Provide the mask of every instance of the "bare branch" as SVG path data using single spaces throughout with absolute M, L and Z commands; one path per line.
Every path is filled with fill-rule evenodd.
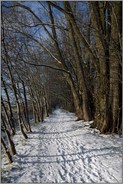
M 56 70 L 67 73 L 68 74 L 70 74 L 70 72 L 60 68 L 56 68 L 51 66 L 42 64 L 38 64 L 27 62 L 24 60 L 23 62 L 30 65 L 35 66 L 46 67 L 51 69 Z
M 48 1 L 49 4 L 57 9 L 62 12 L 66 14 L 71 14 L 71 12 L 65 10 L 59 6 L 55 3 L 50 1 Z

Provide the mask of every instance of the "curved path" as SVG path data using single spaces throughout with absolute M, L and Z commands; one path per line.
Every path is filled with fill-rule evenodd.
M 3 161 L 3 169 L 5 170 L 2 176 L 2 182 L 9 182 L 13 183 L 24 182 L 51 183 L 92 183 L 117 183 L 122 181 L 122 167 L 121 140 L 118 136 L 102 135 L 99 134 L 98 131 L 89 128 L 89 122 L 75 121 L 77 119 L 75 115 L 60 109 L 53 112 L 55 113 L 46 118 L 44 122 L 39 124 L 33 128 L 33 133 L 29 134 L 29 140 L 24 140 L 20 133 L 14 137 L 16 148 L 18 153 L 15 159 L 14 164 L 10 167 L 6 166 L 5 161 Z

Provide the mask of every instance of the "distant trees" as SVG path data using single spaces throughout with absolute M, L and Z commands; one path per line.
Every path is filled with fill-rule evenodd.
M 122 19 L 121 14 L 122 2 L 67 2 L 49 2 L 31 2 L 31 4 L 24 2 L 2 2 L 2 86 L 3 90 L 2 99 L 2 115 L 4 120 L 12 136 L 16 133 L 16 122 L 15 113 L 11 104 L 16 104 L 16 111 L 21 132 L 25 138 L 28 138 L 27 132 L 31 132 L 30 117 L 30 110 L 36 122 L 43 121 L 44 117 L 47 116 L 52 107 L 56 105 L 61 105 L 68 110 L 74 110 L 79 118 L 86 121 L 94 119 L 93 127 L 97 127 L 102 133 L 117 133 L 121 128 L 121 47 L 122 47 L 121 40 L 122 34 L 121 21 Z

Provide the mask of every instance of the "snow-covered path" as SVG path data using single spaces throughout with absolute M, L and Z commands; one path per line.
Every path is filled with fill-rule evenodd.
M 5 159 L 3 159 L 3 170 L 5 170 L 2 175 L 2 183 L 16 183 L 21 182 L 29 183 L 27 182 L 48 183 L 63 183 L 76 183 L 115 183 L 122 182 L 122 153 L 121 146 L 122 148 L 121 140 L 118 136 L 104 135 L 100 135 L 96 130 L 89 128 L 89 122 L 75 121 L 77 119 L 75 115 L 60 109 L 53 112 L 54 113 L 47 118 L 45 120 L 43 123 L 39 124 L 33 128 L 33 133 L 28 134 L 29 138 L 28 140 L 24 140 L 20 133 L 14 137 L 18 154 L 15 158 L 15 162 L 9 167 L 5 165 Z

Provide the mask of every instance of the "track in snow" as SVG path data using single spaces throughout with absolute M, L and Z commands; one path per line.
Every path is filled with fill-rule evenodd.
M 29 139 L 24 141 L 21 134 L 16 135 L 14 139 L 16 144 L 16 147 L 18 154 L 15 158 L 15 161 L 12 166 L 7 168 L 3 160 L 3 167 L 5 171 L 2 175 L 2 182 L 11 183 L 27 182 L 48 183 L 46 182 L 61 183 L 63 182 L 68 183 L 102 183 L 117 183 L 122 181 L 122 165 L 121 142 L 120 138 L 116 137 L 106 136 L 102 136 L 94 131 L 95 130 L 89 128 L 89 123 L 81 121 L 74 121 L 78 118 L 72 113 L 69 113 L 63 110 L 58 109 L 43 122 L 44 123 L 39 124 L 33 128 L 33 133 L 29 133 Z

